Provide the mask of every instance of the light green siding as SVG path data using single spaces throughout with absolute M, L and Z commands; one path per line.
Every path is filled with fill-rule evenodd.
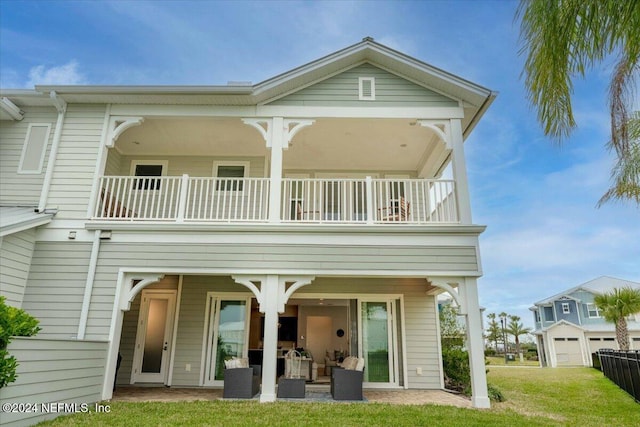
M 445 96 L 411 82 L 401 77 L 367 63 L 351 69 L 279 99 L 273 101 L 268 105 L 305 106 L 328 106 L 343 107 L 347 106 L 370 107 L 458 107 L 458 102 Z M 375 101 L 370 101 L 359 100 L 359 77 L 375 77 Z
M 63 128 L 55 166 L 47 205 L 59 207 L 56 219 L 86 218 L 88 201 L 91 192 L 104 123 L 105 105 L 69 105 L 67 111 Z
M 126 385 L 130 384 L 137 329 L 137 324 L 139 317 L 140 309 L 141 293 L 138 293 L 131 305 L 130 311 L 125 312 L 123 323 L 119 351 L 122 357 L 120 368 L 119 367 L 116 383 L 120 385 Z M 178 290 L 178 276 L 166 276 L 159 282 L 148 286 L 144 289 L 165 289 Z
M 18 379 L 2 389 L 0 404 L 10 403 L 35 404 L 57 402 L 66 403 L 91 404 L 101 400 L 102 387 L 106 362 L 107 342 L 44 339 L 37 337 L 25 338 L 15 337 L 8 347 L 9 352 L 19 361 L 17 371 Z M 44 420 L 54 418 L 65 413 L 17 412 L 8 413 L 2 412 L 1 417 L 1 425 L 14 427 L 32 425 Z
M 0 295 L 5 296 L 7 304 L 20 308 L 22 304 L 25 288 L 35 244 L 35 229 L 30 229 L 9 235 L 3 237 L 0 246 Z
M 236 283 L 229 276 L 183 276 L 183 289 L 180 308 L 180 314 L 176 344 L 173 377 L 173 386 L 200 385 L 200 375 L 202 363 L 202 347 L 205 317 L 207 292 L 242 292 L 252 296 L 245 287 Z M 191 364 L 191 371 L 185 371 L 186 364 Z
M 11 205 L 36 206 L 39 202 L 43 182 L 48 162 L 49 153 L 57 119 L 57 113 L 55 109 L 42 107 L 25 108 L 24 120 L 18 121 L 0 121 L 0 205 Z M 42 171 L 38 174 L 18 174 L 19 165 L 28 129 L 31 123 L 39 123 L 51 125 Z
M 38 337 L 55 338 L 66 338 L 75 337 L 77 333 L 91 250 L 91 243 L 81 242 L 38 242 L 35 247 L 23 302 L 22 308 L 38 319 L 42 328 Z M 104 301 L 106 307 L 112 307 L 113 297 L 108 301 Z
M 111 319 L 112 302 L 114 297 L 118 270 L 122 267 L 137 267 L 178 270 L 191 268 L 244 269 L 250 268 L 270 270 L 279 269 L 313 270 L 319 273 L 335 270 L 371 271 L 373 275 L 376 270 L 397 271 L 400 276 L 407 270 L 454 271 L 473 273 L 478 270 L 475 247 L 415 247 L 324 245 L 206 244 L 147 243 L 128 243 L 102 242 L 87 325 L 87 339 L 104 339 L 108 336 Z
M 195 177 L 209 177 L 213 176 L 213 168 L 214 162 L 230 162 L 234 161 L 243 162 L 249 162 L 249 177 L 265 177 L 265 157 L 224 157 L 200 156 L 121 156 L 112 149 L 109 154 L 108 166 L 111 162 L 111 156 L 120 157 L 118 170 L 113 167 L 108 168 L 106 175 L 131 176 L 131 167 L 132 161 L 139 160 L 147 160 L 168 161 L 168 169 L 166 172 L 166 176 L 179 176 L 186 174 Z

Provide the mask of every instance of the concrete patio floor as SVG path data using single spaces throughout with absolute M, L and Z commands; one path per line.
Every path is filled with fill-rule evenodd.
M 150 401 L 171 402 L 204 400 L 213 401 L 222 399 L 222 389 L 202 388 L 154 387 L 140 387 L 128 386 L 117 388 L 113 395 L 112 402 L 135 402 Z M 471 408 L 471 402 L 468 398 L 440 390 L 399 390 L 365 389 L 364 394 L 368 402 L 417 405 L 427 404 L 446 405 Z M 329 391 L 329 386 L 312 386 L 306 388 L 318 391 Z

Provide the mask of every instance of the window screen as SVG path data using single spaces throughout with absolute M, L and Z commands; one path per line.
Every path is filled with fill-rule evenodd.
M 245 175 L 245 167 L 241 165 L 219 165 L 217 169 L 217 177 L 223 179 L 218 181 L 216 186 L 217 190 L 228 191 L 243 191 L 243 179 Z
M 157 177 L 162 176 L 163 169 L 163 165 L 149 164 L 139 164 L 135 166 L 135 177 L 144 177 L 136 180 L 134 185 L 135 189 L 142 190 L 159 190 L 161 181 L 158 179 L 147 178 L 150 177 Z

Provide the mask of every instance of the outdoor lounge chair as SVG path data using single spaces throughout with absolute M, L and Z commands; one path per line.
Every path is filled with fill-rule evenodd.
M 250 399 L 254 397 L 260 391 L 261 373 L 261 366 L 257 365 L 253 365 L 247 368 L 227 368 L 224 372 L 224 383 L 223 398 Z
M 360 370 L 354 369 L 346 369 L 342 367 L 332 367 L 331 384 L 330 388 L 333 399 L 338 400 L 364 400 L 363 393 L 364 367 Z

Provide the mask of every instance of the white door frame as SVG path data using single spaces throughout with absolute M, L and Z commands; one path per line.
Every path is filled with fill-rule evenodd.
M 369 302 L 386 303 L 387 311 L 387 337 L 389 349 L 389 382 L 384 383 L 370 382 L 364 382 L 362 386 L 370 388 L 387 388 L 391 386 L 399 387 L 398 338 L 396 331 L 398 320 L 395 305 L 397 298 L 382 295 L 378 296 L 357 297 L 358 340 L 358 352 L 361 357 L 364 357 L 363 341 L 362 306 L 362 302 Z
M 141 297 L 140 310 L 137 325 L 137 330 L 133 361 L 133 367 L 131 377 L 131 384 L 138 383 L 158 383 L 167 384 L 168 375 L 170 366 L 170 357 L 172 353 L 171 349 L 173 342 L 173 329 L 175 321 L 175 314 L 177 290 L 165 289 L 145 289 L 141 291 Z M 149 305 L 151 299 L 167 299 L 168 302 L 165 323 L 164 345 L 161 364 L 160 373 L 142 373 L 142 369 Z
M 248 357 L 248 349 L 250 329 L 251 311 L 251 304 L 252 294 L 232 292 L 208 292 L 206 304 L 204 331 L 203 336 L 201 382 L 201 386 L 218 386 L 223 385 L 223 380 L 215 380 L 215 374 L 211 375 L 211 367 L 215 362 L 217 355 L 217 342 L 220 312 L 220 303 L 224 300 L 240 301 L 244 300 L 246 302 L 244 347 L 242 357 Z

